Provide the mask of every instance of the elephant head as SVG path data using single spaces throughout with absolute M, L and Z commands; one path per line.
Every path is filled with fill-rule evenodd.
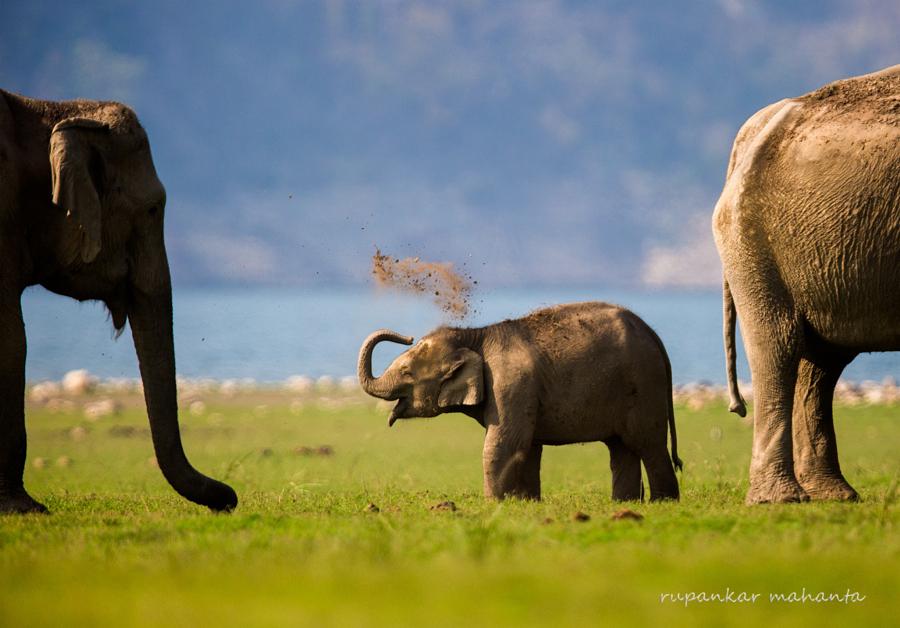
M 44 256 L 56 258 L 56 270 L 41 282 L 52 291 L 81 299 L 100 299 L 106 303 L 117 331 L 129 320 L 141 374 L 155 452 L 160 469 L 173 488 L 185 498 L 215 510 L 233 510 L 238 500 L 231 487 L 200 474 L 188 461 L 182 446 L 178 421 L 172 319 L 172 289 L 163 232 L 165 190 L 156 173 L 147 136 L 133 112 L 122 104 L 76 101 L 60 112 L 69 114 L 53 126 L 48 146 L 55 220 L 47 226 L 49 249 Z
M 451 334 L 438 331 L 422 339 L 414 346 L 396 358 L 379 378 L 372 375 L 372 355 L 375 345 L 386 340 L 411 346 L 413 339 L 388 330 L 380 330 L 371 334 L 364 342 L 360 350 L 358 365 L 358 377 L 363 390 L 368 394 L 385 400 L 398 401 L 389 418 L 389 425 L 402 418 L 430 417 L 464 406 L 475 406 L 483 401 L 483 359 L 478 353 L 455 342 Z

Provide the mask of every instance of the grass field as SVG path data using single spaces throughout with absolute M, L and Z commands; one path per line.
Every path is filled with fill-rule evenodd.
M 242 502 L 232 515 L 214 515 L 175 496 L 155 468 L 142 405 L 131 397 L 120 414 L 88 422 L 78 405 L 60 413 L 41 406 L 29 408 L 29 459 L 25 481 L 31 493 L 51 508 L 51 516 L 0 517 L 0 625 L 166 626 L 369 625 L 760 625 L 897 625 L 900 560 L 897 495 L 900 405 L 839 407 L 837 426 L 844 472 L 863 497 L 863 502 L 744 507 L 751 428 L 718 404 L 698 410 L 677 407 L 680 453 L 685 462 L 681 503 L 631 504 L 644 521 L 612 520 L 607 452 L 601 444 L 551 448 L 544 453 L 544 502 L 486 502 L 481 496 L 481 427 L 462 415 L 403 422 L 388 430 L 385 415 L 353 395 L 338 402 L 309 397 L 301 408 L 287 393 L 256 393 L 228 399 L 207 394 L 203 414 L 182 413 L 185 446 L 196 467 L 233 484 Z M 856 593 L 864 600 L 847 603 L 769 602 L 769 593 L 803 592 Z M 664 594 L 727 594 L 761 594 L 754 603 L 660 601 Z M 448 500 L 455 502 L 456 510 L 430 508 Z M 589 521 L 574 521 L 577 510 L 591 515 Z

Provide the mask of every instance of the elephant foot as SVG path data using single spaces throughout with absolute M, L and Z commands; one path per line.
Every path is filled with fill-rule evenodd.
M 812 500 L 821 501 L 859 501 L 859 495 L 855 489 L 841 476 L 836 477 L 832 475 L 820 475 L 818 476 L 805 477 L 801 476 L 801 483 L 803 488 Z
M 512 499 L 526 501 L 541 501 L 541 495 L 540 491 L 535 492 L 535 491 L 527 489 L 518 488 L 516 489 L 510 489 L 497 493 L 493 493 L 489 494 L 485 492 L 485 497 L 501 500 L 507 500 Z
M 746 496 L 746 505 L 773 503 L 797 503 L 810 501 L 810 497 L 792 477 L 790 480 L 783 479 L 764 483 L 758 483 L 751 482 L 751 487 Z
M 651 490 L 651 496 L 649 501 L 653 502 L 670 501 L 679 501 L 680 497 L 678 492 L 670 493 L 660 493 L 654 494 Z
M 42 504 L 30 497 L 26 492 L 23 491 L 12 495 L 6 495 L 0 496 L 0 514 L 18 514 L 41 513 L 47 513 L 48 509 Z

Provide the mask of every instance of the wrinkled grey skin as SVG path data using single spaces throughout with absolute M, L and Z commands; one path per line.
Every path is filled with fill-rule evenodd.
M 746 411 L 736 384 L 734 341 L 735 311 L 739 320 L 752 374 L 755 400 L 753 446 L 747 503 L 790 502 L 823 499 L 853 500 L 859 497 L 840 472 L 831 405 L 834 387 L 845 366 L 860 352 L 900 350 L 900 65 L 877 73 L 836 82 L 806 96 L 780 101 L 761 110 L 746 122 L 735 140 L 724 189 L 714 212 L 713 229 L 724 272 L 725 345 L 732 410 L 743 416 Z
M 94 299 L 104 301 L 118 330 L 129 320 L 140 366 L 156 458 L 166 479 L 183 497 L 216 510 L 231 510 L 238 501 L 232 488 L 198 473 L 188 462 L 181 444 L 177 414 L 170 278 L 163 236 L 165 191 L 156 174 L 147 137 L 133 111 L 118 103 L 85 101 L 56 102 L 33 100 L 0 90 L 0 512 L 42 512 L 47 509 L 26 492 L 22 479 L 26 453 L 24 402 L 26 341 L 20 301 L 24 288 L 39 284 L 56 293 L 80 300 Z
M 474 418 L 487 429 L 483 452 L 484 495 L 498 499 L 510 495 L 540 500 L 540 463 L 543 446 L 602 441 L 609 447 L 614 500 L 642 499 L 641 461 L 647 470 L 652 499 L 678 499 L 679 489 L 672 463 L 679 467 L 672 401 L 671 372 L 665 348 L 650 327 L 631 312 L 617 306 L 594 302 L 562 305 L 539 310 L 526 317 L 476 329 L 438 328 L 396 359 L 378 379 L 372 376 L 371 357 L 376 343 L 386 340 L 412 345 L 412 339 L 387 330 L 379 330 L 368 337 L 360 349 L 358 372 L 361 386 L 369 395 L 398 402 L 388 422 L 415 417 L 432 417 L 444 412 L 462 412 Z M 672 457 L 666 447 L 667 428 L 672 430 Z

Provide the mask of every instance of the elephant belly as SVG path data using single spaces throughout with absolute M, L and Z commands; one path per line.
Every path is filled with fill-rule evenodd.
M 900 207 L 876 207 L 857 196 L 836 207 L 823 199 L 819 208 L 812 208 L 793 231 L 795 238 L 791 243 L 786 237 L 776 249 L 780 273 L 793 299 L 798 316 L 821 338 L 834 345 L 861 351 L 900 349 Z
M 808 251 L 798 251 L 793 264 L 782 263 L 782 275 L 793 298 L 798 317 L 820 338 L 833 345 L 859 351 L 900 349 L 900 245 L 895 252 L 883 248 L 876 254 L 867 255 L 861 246 L 843 250 L 835 243 L 833 257 L 820 248 L 821 255 L 810 255 Z M 868 238 L 860 237 L 860 242 L 867 242 Z
M 831 308 L 818 306 L 814 303 L 804 314 L 809 326 L 816 336 L 831 345 L 857 352 L 876 351 L 900 351 L 900 303 L 874 303 L 869 308 L 852 302 L 855 295 L 845 295 L 845 299 L 833 304 Z
M 593 377 L 586 378 L 582 372 L 568 373 L 561 379 L 557 394 L 550 395 L 551 399 L 542 402 L 535 433 L 536 441 L 550 445 L 602 441 L 639 429 L 641 424 L 666 423 L 666 377 L 662 362 L 645 366 L 646 372 L 642 373 L 637 365 L 627 363 L 595 365 Z

